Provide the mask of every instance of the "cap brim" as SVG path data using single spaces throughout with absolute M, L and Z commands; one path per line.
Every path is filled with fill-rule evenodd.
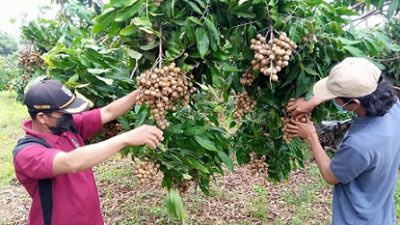
M 328 77 L 327 77 L 320 80 L 316 83 L 315 84 L 313 88 L 313 95 L 319 99 L 323 102 L 336 98 L 337 96 L 330 92 L 327 85 Z
M 80 113 L 86 111 L 90 106 L 89 102 L 81 98 L 77 97 L 76 97 L 72 103 L 65 108 L 58 111 L 71 114 L 77 113 Z

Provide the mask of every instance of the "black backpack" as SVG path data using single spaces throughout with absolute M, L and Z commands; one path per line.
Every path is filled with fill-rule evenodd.
M 52 179 L 42 179 L 38 181 L 39 189 L 40 201 L 41 201 L 43 221 L 44 221 L 44 225 L 51 225 L 52 219 L 53 202 L 52 197 Z M 31 144 L 39 144 L 45 146 L 46 148 L 50 148 L 53 147 L 44 140 L 44 139 L 31 136 L 28 135 L 23 138 L 19 139 L 13 151 L 13 156 L 14 160 L 15 158 L 20 151 L 25 147 Z

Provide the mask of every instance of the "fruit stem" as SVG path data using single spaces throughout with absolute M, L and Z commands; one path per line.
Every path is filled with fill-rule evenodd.
M 162 49 L 162 28 L 161 23 L 160 21 L 160 26 L 159 31 L 160 29 L 159 44 L 159 63 L 158 65 L 160 70 L 162 67 L 162 63 L 163 59 L 162 61 L 163 56 Z

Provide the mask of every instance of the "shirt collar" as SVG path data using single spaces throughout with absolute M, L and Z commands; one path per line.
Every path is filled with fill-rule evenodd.
M 44 139 L 49 143 L 47 144 L 53 145 L 58 142 L 58 140 L 62 137 L 51 133 L 44 133 L 36 131 L 32 129 L 32 120 L 28 120 L 23 123 L 23 128 L 27 135 L 28 135 Z

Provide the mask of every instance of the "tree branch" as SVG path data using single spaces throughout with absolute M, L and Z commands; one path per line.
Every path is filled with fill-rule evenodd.
M 365 20 L 369 17 L 377 14 L 380 14 L 381 9 L 379 9 L 377 8 L 373 10 L 365 14 L 364 14 L 357 18 L 351 21 L 353 23 L 360 20 L 364 21 Z M 390 4 L 390 1 L 383 4 L 382 9 L 386 6 Z
M 366 2 L 362 1 L 356 4 L 351 7 L 351 10 L 355 10 L 365 4 L 365 3 Z

